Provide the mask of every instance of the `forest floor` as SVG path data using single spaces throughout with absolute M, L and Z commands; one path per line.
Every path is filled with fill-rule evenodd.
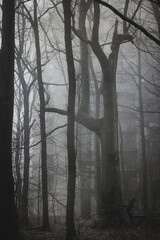
M 126 227 L 121 227 L 105 229 L 98 227 L 92 222 L 89 223 L 81 225 L 77 225 L 77 240 L 160 240 L 160 226 L 159 224 L 149 225 L 141 224 L 140 226 Z M 32 229 L 24 230 L 22 231 L 23 239 L 26 240 L 64 240 L 65 238 L 65 224 L 63 223 L 59 224 L 57 223 L 52 226 L 51 227 L 51 231 L 49 232 L 44 232 L 37 228 L 38 229 L 30 230 Z
M 160 232 L 158 233 L 147 231 L 146 230 L 142 228 L 140 229 L 136 228 L 136 229 L 116 229 L 105 230 L 89 229 L 81 232 L 80 236 L 76 239 L 79 240 L 160 240 Z M 33 230 L 35 231 L 27 231 L 23 232 L 24 240 L 64 240 L 65 238 L 65 230 L 61 231 L 56 229 L 56 231 L 45 232 L 39 231 Z

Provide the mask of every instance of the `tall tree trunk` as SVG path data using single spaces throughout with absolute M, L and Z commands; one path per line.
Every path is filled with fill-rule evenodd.
M 96 178 L 95 176 L 96 182 L 96 188 L 97 204 L 97 215 L 100 216 L 101 214 L 101 161 L 100 146 L 101 148 L 100 144 L 100 140 L 98 136 L 96 134 L 95 136 L 95 147 L 96 163 Z
M 21 196 L 22 186 L 22 179 L 20 170 L 21 158 L 21 144 L 22 146 L 21 137 L 21 119 L 22 101 L 21 99 L 22 95 L 21 85 L 19 82 L 18 91 L 18 95 L 17 112 L 17 118 L 16 135 L 16 144 L 15 157 L 16 175 L 16 205 L 18 213 L 20 213 Z
M 118 122 L 117 105 L 115 80 L 114 71 L 111 74 L 112 70 L 106 76 L 104 75 L 103 97 L 104 101 L 104 111 L 103 126 L 101 130 L 102 157 L 102 207 L 102 213 L 105 217 L 108 224 L 114 217 L 118 219 L 120 217 L 120 213 L 122 205 L 121 187 L 120 180 L 119 158 L 118 155 Z
M 81 213 L 81 217 L 84 218 L 88 218 L 90 215 L 91 204 L 90 197 L 90 191 L 91 175 L 90 171 L 91 171 L 90 167 L 91 159 L 91 148 L 89 144 L 88 146 L 88 142 L 90 145 L 91 137 L 91 133 L 88 133 L 88 132 L 84 127 L 80 125 L 79 127 L 80 131 L 79 130 L 80 136 L 79 140 L 81 145 L 79 153 L 78 162 L 79 169 L 80 175 L 80 195 Z M 86 138 L 86 134 L 87 135 L 89 136 L 89 140 L 87 137 L 87 143 L 84 138 L 84 134 Z M 88 147 L 84 149 L 82 146 L 86 145 L 86 143 Z M 85 141 L 85 143 L 83 142 Z
M 24 78 L 24 74 L 22 68 L 19 54 L 16 59 L 17 61 L 17 63 L 19 75 L 23 90 L 24 104 L 24 160 L 23 179 L 23 187 L 21 203 L 21 226 L 27 226 L 28 224 L 28 193 L 29 177 L 29 173 L 30 155 L 29 147 L 30 143 L 30 129 L 29 122 L 30 124 L 29 113 L 29 97 L 30 89 L 28 88 Z
M 79 111 L 79 112 L 83 114 L 89 112 L 90 97 L 89 92 L 90 92 L 89 81 L 89 70 L 88 61 L 89 55 L 88 46 L 84 41 L 80 40 L 80 48 L 81 54 L 80 52 L 81 60 L 81 74 L 82 90 L 83 96 L 81 100 Z M 90 215 L 90 195 L 88 183 L 90 182 L 86 179 L 86 173 L 88 177 L 88 170 L 84 172 L 84 164 L 88 159 L 86 158 L 86 154 L 87 153 L 82 150 L 81 159 L 81 167 L 82 171 L 81 180 L 81 215 L 84 219 Z M 91 1 L 86 2 L 82 1 L 80 1 L 79 12 L 79 30 L 80 34 L 83 39 L 87 39 L 87 35 L 85 26 L 86 18 L 87 13 L 91 3 Z M 81 144 L 83 140 L 81 138 Z M 83 133 L 83 129 L 82 127 L 82 131 Z
M 36 57 L 37 63 L 37 74 L 39 91 L 40 107 L 40 121 L 41 141 L 41 151 L 42 171 L 42 187 L 43 207 L 43 229 L 45 230 L 49 230 L 49 225 L 48 206 L 48 190 L 47 171 L 47 158 L 46 139 L 46 135 L 45 116 L 45 105 L 44 90 L 42 78 L 41 60 L 40 43 L 39 38 L 39 34 L 37 18 L 37 0 L 34 0 L 34 26 L 35 41 L 36 53 L 37 59 Z
M 64 16 L 65 26 L 64 24 L 65 30 L 65 43 L 67 62 L 68 71 L 69 85 L 68 107 L 68 118 L 67 139 L 68 163 L 68 174 L 67 201 L 66 222 L 66 240 L 70 240 L 75 239 L 76 235 L 76 233 L 74 223 L 74 212 L 75 196 L 75 192 L 76 170 L 76 156 L 75 152 L 74 133 L 75 111 L 75 92 L 76 86 L 75 71 L 73 57 L 71 37 L 71 0 L 65 1 L 67 0 L 63 0 Z
M 101 214 L 101 209 L 100 205 L 101 201 L 101 151 L 100 153 L 101 145 L 99 135 L 98 137 L 96 133 L 95 135 L 95 149 L 96 163 L 95 172 L 96 170 L 95 177 L 95 188 L 97 200 L 97 215 L 100 216 Z M 98 119 L 100 118 L 100 103 L 101 91 L 101 87 L 102 86 L 98 87 L 98 81 L 94 70 L 93 63 L 91 57 L 91 53 L 89 56 L 89 60 L 91 72 L 93 78 L 95 89 L 96 106 L 95 107 L 95 118 Z
M 97 57 L 100 63 L 103 75 L 103 90 L 102 88 L 103 101 L 104 115 L 102 120 L 102 124 L 100 132 L 101 143 L 102 149 L 102 182 L 101 205 L 101 209 L 102 215 L 105 219 L 107 224 L 111 224 L 112 219 L 121 220 L 122 199 L 120 177 L 120 171 L 118 151 L 118 114 L 117 105 L 116 82 L 116 77 L 117 63 L 120 44 L 125 40 L 131 41 L 131 37 L 128 35 L 118 34 L 118 20 L 115 24 L 115 29 L 113 35 L 111 48 L 111 52 L 108 59 L 102 50 L 99 41 L 99 35 L 98 37 L 100 11 L 99 6 L 95 1 L 94 3 L 94 21 L 91 46 L 93 51 Z
M 124 153 L 123 146 L 123 136 L 122 129 L 120 121 L 119 122 L 119 131 L 120 141 L 120 145 L 119 147 L 120 151 L 121 167 L 121 179 L 123 195 L 123 203 L 126 203 L 127 193 L 127 182 L 125 174 L 126 174 L 125 171 L 125 165 L 123 151 Z
M 18 224 L 17 213 L 15 205 L 14 194 L 14 184 L 12 172 L 12 130 L 13 112 L 14 90 L 14 21 L 14 1 L 5 0 L 3 1 L 2 32 L 2 45 L 0 55 L 0 236 L 4 239 L 18 239 Z
M 29 93 L 27 89 L 23 89 L 24 95 L 24 164 L 23 183 L 23 190 L 22 195 L 21 216 L 21 225 L 23 226 L 27 226 L 28 224 L 28 194 L 29 178 L 29 174 L 30 156 L 29 148 L 30 140 L 30 136 L 29 117 Z
M 89 105 L 90 101 L 89 96 L 89 72 L 88 59 L 89 55 L 88 50 L 88 46 L 84 41 L 80 40 L 80 48 L 81 54 L 80 52 L 81 60 L 81 72 L 82 80 L 81 78 L 82 86 L 82 91 L 83 95 L 80 106 L 79 112 L 84 113 L 88 113 L 89 111 Z M 86 27 L 85 26 L 87 12 L 89 8 L 90 4 L 90 1 L 87 2 L 87 3 L 83 1 L 80 1 L 79 18 L 79 31 L 83 39 L 87 39 Z
M 143 181 L 142 179 L 143 187 L 143 207 L 145 212 L 149 211 L 148 210 L 148 174 L 147 161 L 146 150 L 146 146 L 144 130 L 145 125 L 144 124 L 144 119 L 143 104 L 142 87 L 141 67 L 141 54 L 139 48 L 138 50 L 138 76 L 139 80 L 138 87 L 139 103 L 140 119 L 140 129 L 141 141 L 142 159 L 142 175 Z
M 91 45 L 92 49 L 99 61 L 102 69 L 103 75 L 103 91 L 102 89 L 104 114 L 101 125 L 100 130 L 98 134 L 101 140 L 102 156 L 102 175 L 101 194 L 101 198 L 100 211 L 107 224 L 111 223 L 112 219 L 116 218 L 117 220 L 120 219 L 122 204 L 122 200 L 120 178 L 120 173 L 118 151 L 118 115 L 117 106 L 116 83 L 116 75 L 117 63 L 119 48 L 121 41 L 117 32 L 118 22 L 116 22 L 115 26 L 115 30 L 113 36 L 113 42 L 111 46 L 112 51 L 108 59 L 100 47 L 98 34 L 99 26 L 100 12 L 99 5 L 94 1 L 94 22 L 93 26 L 92 35 Z M 86 14 L 90 5 L 88 1 L 85 5 L 82 0 L 83 10 L 83 19 L 85 19 Z M 89 91 L 84 92 L 82 88 L 82 101 Z M 82 110 L 79 114 L 84 114 L 84 109 L 87 114 L 87 109 L 82 106 Z M 83 38 L 86 39 L 85 33 L 83 30 Z M 82 52 L 83 55 L 88 53 L 85 49 L 85 53 Z M 84 21 L 83 25 L 85 26 L 85 20 L 80 20 L 83 22 Z M 87 60 L 85 65 L 87 65 Z
M 38 189 L 37 204 L 37 211 L 38 225 L 40 225 L 40 218 L 41 206 L 40 202 L 41 204 L 40 199 L 41 201 L 41 168 L 40 157 L 39 159 L 38 174 Z

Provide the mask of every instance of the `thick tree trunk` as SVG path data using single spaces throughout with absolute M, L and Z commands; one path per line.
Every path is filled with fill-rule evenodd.
M 81 114 L 88 114 L 89 112 L 90 98 L 90 93 L 89 95 L 90 89 L 89 84 L 89 70 L 88 61 L 89 55 L 88 51 L 88 46 L 84 41 L 80 40 L 80 46 L 81 66 L 81 72 L 82 92 L 82 97 L 80 105 L 79 112 Z M 86 175 L 88 176 L 89 172 L 87 169 L 87 171 L 83 169 L 85 161 L 87 161 L 86 154 L 86 153 L 81 150 L 82 151 L 81 156 L 81 167 L 82 175 L 80 176 L 81 186 L 81 217 L 86 218 L 90 215 L 90 198 L 89 183 L 89 179 L 87 179 Z M 79 30 L 80 34 L 83 39 L 87 39 L 87 35 L 85 26 L 86 22 L 86 15 L 91 3 L 91 1 L 86 2 L 82 1 L 80 1 L 79 12 L 80 12 L 79 17 Z M 81 138 L 81 144 L 83 140 Z
M 5 0 L 3 2 L 2 33 L 2 46 L 0 54 L 0 235 L 2 239 L 18 239 L 18 224 L 17 213 L 15 205 L 14 196 L 14 184 L 12 172 L 12 130 L 13 112 L 14 90 L 14 1 Z
M 45 105 L 44 90 L 42 78 L 41 60 L 40 45 L 39 38 L 39 34 L 37 18 L 37 0 L 34 0 L 34 25 L 35 43 L 37 59 L 37 73 L 39 90 L 40 108 L 40 122 L 41 142 L 41 151 L 42 171 L 42 187 L 43 207 L 43 228 L 44 230 L 48 230 L 50 229 L 49 225 L 48 206 L 48 190 L 47 171 L 47 156 L 46 139 L 46 135 L 45 116 Z
M 64 15 L 65 27 L 65 44 L 66 50 L 67 64 L 68 70 L 69 86 L 68 107 L 68 118 L 67 139 L 68 163 L 68 174 L 67 201 L 66 222 L 66 240 L 70 240 L 75 239 L 76 235 L 76 233 L 74 223 L 74 214 L 75 192 L 76 170 L 76 155 L 75 151 L 74 134 L 75 111 L 75 94 L 76 84 L 75 73 L 73 57 L 71 37 L 71 0 L 65 1 L 67 0 L 63 0 Z
M 118 152 L 118 120 L 117 105 L 115 80 L 115 76 L 112 76 L 111 71 L 107 75 L 107 79 L 104 83 L 103 89 L 104 111 L 103 125 L 101 131 L 102 158 L 102 190 L 101 207 L 102 215 L 105 219 L 107 224 L 111 224 L 112 222 L 119 221 L 121 216 L 122 200 L 121 191 L 120 176 L 120 172 Z M 105 80 L 105 74 L 104 77 Z
M 118 152 L 118 115 L 117 106 L 116 83 L 116 77 L 117 63 L 119 48 L 120 44 L 122 40 L 119 36 L 117 32 L 118 22 L 115 23 L 115 30 L 114 30 L 111 48 L 111 53 L 108 58 L 106 56 L 100 47 L 98 34 L 99 24 L 100 11 L 98 3 L 94 3 L 94 21 L 91 46 L 100 63 L 102 69 L 103 75 L 103 87 L 102 91 L 104 112 L 103 121 L 101 128 L 100 134 L 102 151 L 102 181 L 101 204 L 101 209 L 102 217 L 106 220 L 106 224 L 112 224 L 112 222 L 119 221 L 121 218 L 122 203 L 122 199 L 120 177 L 120 170 Z
M 113 43 L 111 46 L 112 51 L 108 59 L 102 50 L 99 43 L 99 26 L 100 12 L 99 5 L 94 2 L 94 21 L 91 44 L 92 49 L 99 61 L 102 69 L 103 75 L 103 97 L 104 115 L 102 121 L 101 130 L 99 135 L 101 140 L 102 154 L 102 172 L 100 206 L 99 213 L 100 211 L 102 216 L 107 222 L 107 224 L 111 223 L 112 219 L 116 218 L 118 220 L 120 219 L 122 204 L 121 188 L 120 179 L 120 173 L 118 151 L 118 114 L 117 107 L 116 84 L 116 73 L 118 54 L 119 48 L 121 40 L 119 42 L 117 30 L 118 22 L 116 22 L 115 26 L 115 30 L 113 36 Z M 82 62 L 85 62 L 85 66 L 82 65 L 82 99 L 80 111 L 80 114 L 89 113 L 88 108 L 86 101 L 90 100 L 86 98 L 89 96 L 89 90 L 87 90 L 87 83 L 89 84 L 89 74 L 86 70 L 84 71 L 83 69 L 87 68 L 88 62 L 88 49 L 86 43 L 81 44 Z M 81 0 L 80 28 L 83 40 L 87 38 L 86 32 L 81 30 L 85 28 L 85 20 L 88 9 L 90 5 L 89 2 L 85 3 Z M 85 90 L 83 90 L 83 85 L 86 86 Z M 83 82 L 85 78 L 85 82 Z M 99 175 L 98 178 L 99 181 Z
M 97 200 L 97 215 L 100 216 L 101 214 L 101 206 L 100 208 L 101 200 L 101 145 L 99 135 L 98 137 L 96 133 L 95 135 L 95 154 L 96 158 L 95 175 L 95 188 Z M 95 90 L 96 106 L 95 107 L 95 118 L 98 119 L 100 118 L 100 104 L 101 90 L 101 86 L 99 87 L 97 78 L 95 73 L 93 64 L 91 56 L 91 54 L 89 54 L 89 61 L 92 77 L 94 82 Z
M 91 175 L 90 170 L 91 152 L 90 149 L 83 148 L 84 145 L 86 145 L 86 142 L 84 143 L 86 135 L 89 135 L 89 137 L 87 144 L 88 147 L 86 148 L 90 148 L 90 147 L 88 144 L 89 141 L 89 144 L 90 144 L 91 139 L 91 133 L 85 132 L 87 131 L 84 127 L 80 125 L 79 128 L 80 137 L 79 140 L 81 145 L 78 156 L 78 163 L 80 175 L 80 201 L 81 209 L 80 213 L 82 218 L 87 218 L 91 215 L 90 214 L 91 205 L 90 192 Z
M 84 114 L 85 113 L 89 113 L 89 107 L 90 99 L 89 90 L 90 92 L 89 85 L 89 74 L 88 57 L 89 57 L 88 52 L 88 46 L 84 41 L 80 40 L 80 47 L 81 65 L 81 74 L 82 90 L 82 94 L 83 94 L 80 106 L 79 112 Z M 90 5 L 89 0 L 86 4 L 84 1 L 80 1 L 80 7 L 79 12 L 80 10 L 79 19 L 79 31 L 82 37 L 82 38 L 87 40 L 87 36 L 86 29 L 85 25 L 87 12 Z

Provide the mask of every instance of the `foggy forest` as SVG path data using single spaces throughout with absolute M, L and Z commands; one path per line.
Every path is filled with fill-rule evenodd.
M 0 157 L 0 239 L 5 240 L 134 240 L 160 240 L 160 0 L 13 0 L 0 0 Z

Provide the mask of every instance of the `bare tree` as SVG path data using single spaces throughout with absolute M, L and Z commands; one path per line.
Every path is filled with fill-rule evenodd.
M 92 37 L 90 42 L 86 37 L 86 34 L 80 30 L 73 30 L 80 38 L 84 42 L 81 46 L 81 56 L 86 65 L 82 65 L 82 95 L 81 102 L 77 118 L 75 119 L 87 128 L 94 132 L 100 137 L 102 150 L 102 180 L 101 184 L 102 188 L 101 195 L 101 210 L 102 214 L 108 225 L 112 218 L 119 218 L 122 206 L 122 202 L 121 193 L 119 161 L 118 152 L 118 126 L 117 109 L 116 86 L 116 74 L 118 54 L 120 45 L 125 41 L 131 41 L 132 37 L 128 34 L 118 34 L 118 21 L 116 21 L 112 40 L 111 51 L 109 57 L 106 56 L 101 47 L 99 41 L 99 33 L 100 10 L 99 5 L 95 1 L 94 6 L 94 11 L 93 22 Z M 89 79 L 87 71 L 88 65 L 88 52 L 87 48 L 86 43 L 89 43 L 100 64 L 102 70 L 103 80 L 103 86 L 102 90 L 103 102 L 104 116 L 100 119 L 96 119 L 92 117 L 89 111 Z M 87 12 L 91 3 L 90 0 L 84 3 L 82 0 L 82 14 L 83 18 L 81 23 L 84 28 L 85 26 L 85 21 Z M 55 111 L 64 114 L 68 114 L 64 111 L 60 111 L 57 109 L 46 109 L 46 111 L 53 112 Z
M 42 184 L 43 204 L 43 229 L 45 230 L 49 230 L 49 225 L 48 206 L 48 192 L 47 173 L 47 155 L 46 140 L 46 136 L 45 117 L 45 110 L 44 112 L 45 106 L 44 89 L 42 77 L 41 60 L 40 44 L 39 35 L 38 25 L 37 14 L 37 0 L 34 0 L 34 20 L 32 26 L 34 31 L 35 37 L 36 58 L 37 62 L 37 74 L 39 91 L 40 107 L 40 121 L 41 141 L 41 148 L 42 168 Z
M 65 38 L 66 55 L 67 59 L 68 74 L 69 82 L 68 108 L 68 118 L 67 139 L 68 163 L 68 174 L 67 201 L 66 222 L 66 240 L 72 240 L 76 238 L 76 233 L 74 223 L 74 214 L 75 192 L 76 170 L 76 155 L 75 151 L 74 134 L 75 111 L 75 93 L 76 85 L 75 72 L 73 56 L 72 47 L 71 23 L 71 0 L 67 1 L 63 0 L 64 16 Z

